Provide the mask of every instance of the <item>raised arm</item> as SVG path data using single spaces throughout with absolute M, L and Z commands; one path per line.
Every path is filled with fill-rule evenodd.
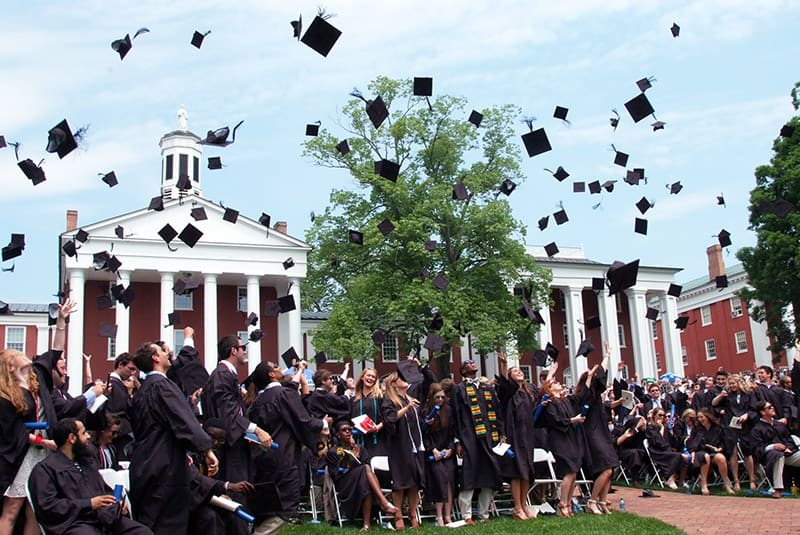
M 77 306 L 76 302 L 70 298 L 67 298 L 64 303 L 59 305 L 58 316 L 56 322 L 56 331 L 53 337 L 52 346 L 52 350 L 63 351 L 65 347 L 66 335 L 66 322 L 70 314 L 76 310 Z

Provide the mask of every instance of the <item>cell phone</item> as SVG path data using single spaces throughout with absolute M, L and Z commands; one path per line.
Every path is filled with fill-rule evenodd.
M 110 387 L 111 387 L 110 383 L 111 377 L 111 373 L 110 371 L 107 375 L 107 378 L 105 384 L 105 391 L 108 392 L 110 391 Z

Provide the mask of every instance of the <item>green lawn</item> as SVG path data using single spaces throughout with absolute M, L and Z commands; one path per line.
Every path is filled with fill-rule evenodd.
M 613 514 L 600 516 L 587 514 L 578 514 L 572 518 L 561 518 L 553 516 L 541 516 L 535 520 L 519 521 L 505 517 L 493 518 L 490 522 L 459 528 L 457 532 L 467 534 L 472 533 L 486 535 L 502 535 L 524 533 L 563 534 L 567 532 L 571 534 L 582 534 L 611 533 L 618 535 L 647 533 L 649 535 L 671 535 L 684 534 L 684 531 L 655 519 L 645 518 L 626 513 L 614 512 Z M 300 526 L 286 526 L 280 531 L 280 535 L 304 534 L 317 535 L 335 535 L 351 533 L 357 533 L 361 524 L 346 526 L 342 529 L 324 524 L 314 525 L 307 523 Z M 405 530 L 417 535 L 443 533 L 449 530 L 435 526 L 427 520 L 419 530 Z M 372 532 L 384 531 L 373 522 Z

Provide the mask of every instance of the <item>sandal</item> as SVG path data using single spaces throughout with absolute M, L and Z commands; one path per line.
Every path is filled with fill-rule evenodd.
M 609 515 L 607 514 L 612 514 L 611 506 L 611 502 L 609 501 L 597 501 L 598 506 L 601 512 L 604 514 Z
M 516 519 L 517 520 L 527 520 L 528 516 L 522 511 L 515 508 L 512 512 L 512 518 Z
M 593 514 L 597 515 L 601 515 L 604 514 L 598 506 L 598 501 L 593 499 L 588 499 L 587 502 L 587 510 Z
M 358 531 L 362 532 L 366 532 L 370 530 L 370 526 L 369 525 L 365 525 Z
M 445 525 L 443 518 L 441 516 L 437 516 L 436 519 L 436 525 L 440 527 L 444 527 Z
M 573 513 L 571 511 L 571 504 L 565 504 L 559 503 L 557 509 L 557 516 L 566 517 L 568 518 L 573 516 Z
M 381 505 L 381 508 L 384 512 L 395 515 L 399 511 L 397 507 L 393 504 L 387 501 L 386 503 Z
M 534 507 L 526 507 L 523 511 L 527 517 L 527 519 L 536 519 L 538 515 L 538 508 Z

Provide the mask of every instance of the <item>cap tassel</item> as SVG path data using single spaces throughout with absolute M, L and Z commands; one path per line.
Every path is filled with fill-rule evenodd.
M 609 120 L 611 125 L 613 129 L 615 132 L 617 128 L 620 120 L 620 115 L 616 109 L 611 109 L 612 113 L 614 113 L 616 117 L 611 117 Z
M 149 33 L 150 31 L 148 28 L 144 27 L 142 27 L 136 31 L 133 37 L 133 39 L 135 39 L 140 35 L 145 33 Z
M 533 133 L 533 123 L 538 119 L 534 116 L 523 116 L 521 120 L 523 123 L 527 125 L 531 133 L 532 131 Z
M 21 145 L 21 143 L 19 142 L 9 142 L 8 144 L 14 147 L 15 157 L 18 162 L 19 160 L 19 156 L 18 152 Z
M 353 90 L 348 94 L 361 100 L 366 104 L 369 104 L 369 102 L 357 88 L 353 88 Z

